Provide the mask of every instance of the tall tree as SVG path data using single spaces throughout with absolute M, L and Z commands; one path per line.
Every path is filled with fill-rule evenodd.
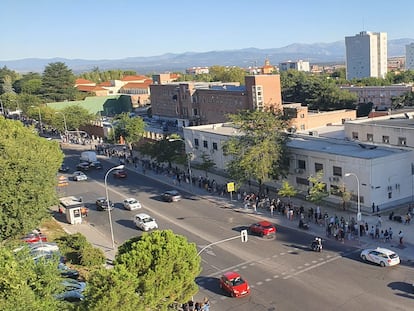
M 323 181 L 324 172 L 321 170 L 317 172 L 315 176 L 310 176 L 309 175 L 308 180 L 311 184 L 311 186 L 308 192 L 307 200 L 308 200 L 316 204 L 320 202 L 325 198 L 329 196 L 329 194 L 327 191 L 326 185 Z
M 100 272 L 88 281 L 87 298 L 85 303 L 88 310 L 100 310 L 104 309 L 113 310 L 119 309 L 126 310 L 166 310 L 167 306 L 177 301 L 181 302 L 188 301 L 198 290 L 195 279 L 201 271 L 200 264 L 201 260 L 197 253 L 197 249 L 195 243 L 189 243 L 185 237 L 175 234 L 170 230 L 159 230 L 149 233 L 145 233 L 140 237 L 129 240 L 120 247 L 116 256 L 113 269 Z
M 122 136 L 125 141 L 128 145 L 131 151 L 133 144 L 139 142 L 143 136 L 145 129 L 145 123 L 141 117 L 136 117 L 132 118 L 126 113 L 122 113 L 119 117 L 116 123 L 114 131 L 114 137 L 118 142 L 121 136 Z
M 285 175 L 286 169 L 284 159 L 286 155 L 286 136 L 283 132 L 287 124 L 280 112 L 252 111 L 243 111 L 238 114 L 228 116 L 234 126 L 239 130 L 239 134 L 230 138 L 223 146 L 224 153 L 233 157 L 228 164 L 227 169 L 232 178 L 241 184 L 250 179 L 254 179 L 258 181 L 260 190 L 263 183 L 267 181 L 271 178 L 277 178 Z
M 71 70 L 62 62 L 58 62 L 54 63 L 51 63 L 46 66 L 42 76 L 42 87 L 41 91 L 43 98 L 47 101 L 56 101 L 75 100 L 76 98 L 77 89 L 75 87 L 75 77 Z
M 24 127 L 22 123 L 0 118 L 0 167 L 0 210 L 0 240 L 18 236 L 27 232 L 37 227 L 42 219 L 49 213 L 48 208 L 57 202 L 56 193 L 56 174 L 63 160 L 63 155 L 57 142 L 48 141 L 40 137 L 30 128 Z
M 289 182 L 286 180 L 282 182 L 282 186 L 281 187 L 278 191 L 278 195 L 282 197 L 288 197 L 290 201 L 290 198 L 295 196 L 297 194 L 297 190 L 291 185 L 290 186 Z

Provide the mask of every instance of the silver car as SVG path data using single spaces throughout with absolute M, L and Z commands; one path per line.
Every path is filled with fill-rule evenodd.
M 158 229 L 158 226 L 156 222 L 152 217 L 147 214 L 143 213 L 139 213 L 141 214 L 136 214 L 134 217 L 134 222 L 136 226 L 140 229 L 144 231 L 150 231 L 148 230 Z

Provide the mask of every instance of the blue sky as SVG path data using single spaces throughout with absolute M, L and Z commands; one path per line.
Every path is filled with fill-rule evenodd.
M 240 49 L 250 47 L 259 48 L 278 48 L 294 43 L 312 43 L 321 42 L 328 43 L 343 40 L 345 36 L 351 36 L 363 30 L 388 33 L 388 39 L 414 38 L 414 18 L 412 18 L 413 4 L 412 0 L 345 0 L 207 0 L 60 0 L 0 0 L 0 60 L 10 60 L 26 58 L 46 58 L 61 57 L 71 59 L 115 59 L 140 56 L 156 56 L 168 53 L 201 52 Z

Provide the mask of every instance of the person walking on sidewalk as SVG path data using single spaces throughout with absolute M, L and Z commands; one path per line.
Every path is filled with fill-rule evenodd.
M 400 246 L 401 245 L 403 244 L 403 238 L 404 236 L 402 231 L 400 230 L 398 235 L 399 239 Z

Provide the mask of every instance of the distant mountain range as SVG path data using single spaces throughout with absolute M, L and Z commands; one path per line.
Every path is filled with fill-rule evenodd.
M 75 74 L 90 71 L 96 66 L 102 71 L 111 69 L 134 70 L 141 74 L 170 72 L 177 71 L 182 72 L 191 67 L 200 67 L 217 65 L 222 66 L 237 66 L 241 67 L 258 66 L 263 66 L 265 59 L 269 59 L 271 64 L 277 65 L 281 62 L 289 60 L 303 60 L 308 61 L 312 64 L 339 63 L 345 64 L 345 45 L 344 40 L 331 43 L 324 43 L 304 44 L 296 43 L 280 48 L 264 49 L 250 48 L 235 50 L 213 51 L 197 53 L 193 52 L 189 52 L 180 54 L 172 54 L 170 53 L 158 56 L 144 57 L 133 57 L 120 59 L 104 60 L 90 60 L 76 59 L 54 58 L 47 59 L 33 58 L 5 61 L 0 61 L 0 67 L 6 66 L 8 68 L 22 73 L 33 72 L 43 72 L 44 68 L 50 63 L 57 62 L 64 62 Z M 405 56 L 405 46 L 410 43 L 414 42 L 414 39 L 405 38 L 403 39 L 388 40 L 388 57 L 392 57 Z

